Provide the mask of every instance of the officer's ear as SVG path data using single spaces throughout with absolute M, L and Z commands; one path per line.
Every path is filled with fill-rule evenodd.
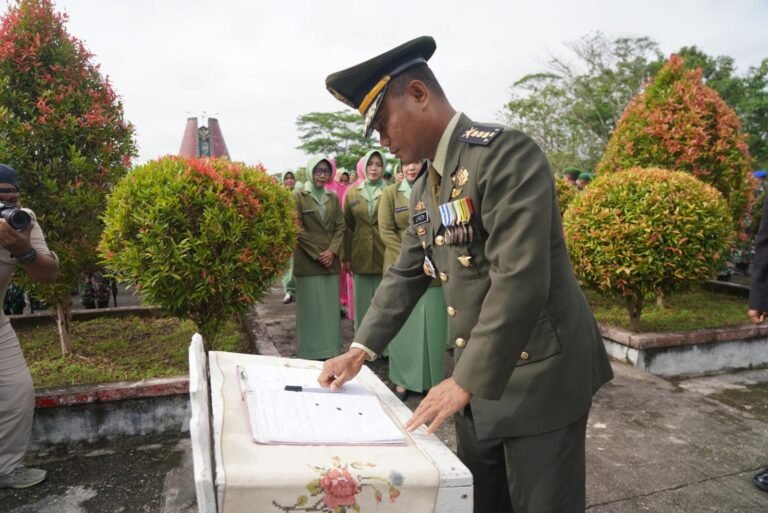
M 425 83 L 417 79 L 409 81 L 406 92 L 412 99 L 415 103 L 423 108 L 430 102 L 432 96 L 431 92 Z

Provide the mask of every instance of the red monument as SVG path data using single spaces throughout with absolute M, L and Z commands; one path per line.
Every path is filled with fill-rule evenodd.
M 198 117 L 189 117 L 187 121 L 181 145 L 178 156 L 199 158 L 200 157 L 221 157 L 230 158 L 226 144 L 224 140 L 218 120 L 214 118 L 208 118 L 208 125 L 198 127 Z

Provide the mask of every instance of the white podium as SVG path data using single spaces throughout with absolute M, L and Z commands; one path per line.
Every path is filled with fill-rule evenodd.
M 296 465 L 299 471 L 294 483 L 290 472 L 276 467 L 286 459 L 296 458 L 297 450 L 302 454 L 320 450 L 316 447 L 297 448 L 293 446 L 259 445 L 252 442 L 245 416 L 233 411 L 233 399 L 238 393 L 236 380 L 229 379 L 234 363 L 245 366 L 257 364 L 317 366 L 319 362 L 242 354 L 210 352 L 206 359 L 200 334 L 194 334 L 189 351 L 191 416 L 190 427 L 198 508 L 200 513 L 242 513 L 254 511 L 299 511 L 309 506 L 308 502 L 317 499 L 317 511 L 325 511 L 318 479 L 308 485 L 305 474 L 307 465 Z M 437 490 L 426 496 L 435 513 L 468 513 L 472 511 L 473 495 L 471 473 L 435 435 L 427 435 L 423 427 L 417 433 L 408 433 L 410 455 L 417 454 L 419 462 L 400 462 L 406 471 L 417 472 L 419 467 L 430 467 L 426 474 L 435 473 Z M 370 511 L 393 513 L 407 511 L 408 497 L 385 479 L 371 477 L 378 480 L 347 493 L 366 493 L 369 500 L 368 507 L 355 503 L 361 512 Z M 385 410 L 402 426 L 412 413 L 369 368 L 364 367 L 357 379 L 377 396 Z M 359 460 L 362 453 L 369 457 L 368 467 L 392 468 L 391 459 L 399 454 L 395 448 L 357 448 L 355 454 Z M 274 482 L 276 497 L 285 497 L 287 493 L 299 498 L 293 509 L 282 500 L 272 501 L 275 507 L 269 509 L 249 497 L 247 486 L 253 486 L 253 493 L 262 498 L 270 493 L 268 487 Z M 346 511 L 354 494 L 335 498 L 340 511 Z M 276 477 L 265 482 L 256 480 L 250 485 L 251 476 L 260 473 Z M 350 451 L 350 447 L 326 447 L 321 450 L 342 454 Z M 347 470 L 332 470 L 337 477 Z M 231 497 L 246 494 L 239 502 Z M 375 508 L 369 505 L 375 496 Z M 420 497 L 423 505 L 425 496 L 423 492 Z M 387 481 L 388 485 L 380 485 L 379 481 Z M 391 493 L 387 502 L 387 490 Z

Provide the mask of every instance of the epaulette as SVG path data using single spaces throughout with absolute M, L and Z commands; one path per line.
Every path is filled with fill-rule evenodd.
M 500 133 L 501 133 L 504 127 L 500 126 L 494 126 L 474 124 L 460 136 L 459 140 L 467 143 L 486 146 L 490 144 L 493 139 Z

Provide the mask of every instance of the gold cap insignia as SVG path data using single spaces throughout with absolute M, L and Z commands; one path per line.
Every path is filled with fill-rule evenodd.
M 464 267 L 469 267 L 470 265 L 470 261 L 472 257 L 468 255 L 460 255 L 462 256 L 457 257 L 460 264 Z

